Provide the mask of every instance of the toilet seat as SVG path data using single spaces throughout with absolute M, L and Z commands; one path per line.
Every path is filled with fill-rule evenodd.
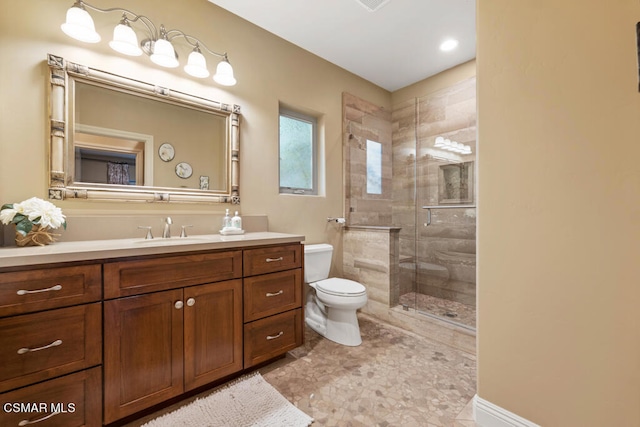
M 315 282 L 316 289 L 322 292 L 330 295 L 346 297 L 357 297 L 366 295 L 366 288 L 360 283 L 351 280 L 339 278 L 331 278 Z

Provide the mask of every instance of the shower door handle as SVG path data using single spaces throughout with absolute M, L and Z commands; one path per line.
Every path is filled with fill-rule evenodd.
M 422 206 L 422 209 L 425 209 L 427 212 L 427 219 L 426 226 L 429 226 L 431 223 L 431 209 L 474 209 L 477 207 L 474 205 L 439 205 L 437 206 Z

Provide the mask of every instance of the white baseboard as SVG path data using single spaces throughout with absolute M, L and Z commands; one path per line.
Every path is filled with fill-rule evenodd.
M 474 418 L 477 425 L 481 427 L 541 427 L 536 424 L 504 409 L 494 404 L 475 395 L 473 400 Z

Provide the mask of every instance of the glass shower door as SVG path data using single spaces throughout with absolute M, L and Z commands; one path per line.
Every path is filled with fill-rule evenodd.
M 476 272 L 476 192 L 475 188 L 476 160 L 476 129 L 475 78 L 471 78 L 417 100 L 416 111 L 416 198 L 415 259 L 415 307 L 418 312 L 449 320 L 470 328 L 475 328 Z

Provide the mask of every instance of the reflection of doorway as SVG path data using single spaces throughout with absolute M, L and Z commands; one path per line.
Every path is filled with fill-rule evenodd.
M 120 168 L 127 172 L 128 178 L 119 184 L 130 185 L 143 185 L 148 186 L 153 185 L 153 169 L 152 165 L 153 137 L 149 135 L 133 134 L 116 130 L 77 125 L 73 143 L 75 155 L 74 169 L 74 182 L 97 184 L 111 184 L 108 177 L 110 168 Z
M 127 182 L 117 182 L 118 184 L 131 185 L 144 185 L 143 171 L 144 142 L 126 140 L 104 136 L 75 133 L 74 141 L 75 157 L 75 173 L 74 177 L 76 182 L 106 184 L 111 184 L 115 182 L 109 179 L 109 168 L 115 166 L 122 166 L 127 172 Z

